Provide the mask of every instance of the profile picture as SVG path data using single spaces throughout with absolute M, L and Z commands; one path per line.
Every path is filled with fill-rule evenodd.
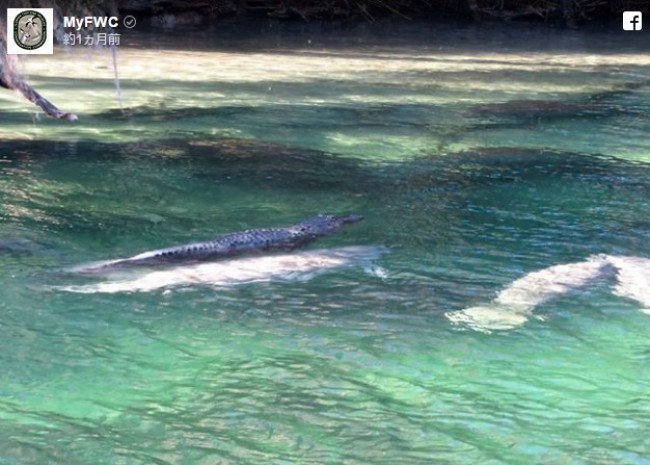
M 53 54 L 53 9 L 49 8 L 35 8 L 31 9 L 11 8 L 7 8 L 7 29 L 6 33 L 7 41 L 7 54 Z

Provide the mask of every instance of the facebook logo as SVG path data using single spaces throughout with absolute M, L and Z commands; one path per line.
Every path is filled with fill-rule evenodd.
M 639 11 L 624 11 L 623 14 L 623 29 L 626 31 L 638 31 L 642 30 L 642 13 Z

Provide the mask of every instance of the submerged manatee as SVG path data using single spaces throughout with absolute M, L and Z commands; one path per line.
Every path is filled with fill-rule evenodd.
M 109 271 L 105 280 L 95 283 L 76 285 L 55 286 L 51 289 L 84 294 L 101 293 L 146 292 L 164 288 L 193 285 L 206 285 L 218 287 L 231 287 L 237 285 L 256 282 L 306 280 L 325 272 L 347 266 L 361 266 L 382 278 L 380 271 L 370 263 L 385 252 L 385 248 L 365 246 L 350 246 L 338 248 L 296 252 L 291 254 L 245 257 L 221 261 L 171 267 L 163 270 L 137 269 Z
M 499 293 L 493 301 L 487 304 L 446 313 L 446 317 L 454 323 L 463 325 L 475 330 L 487 332 L 515 328 L 525 323 L 530 318 L 535 316 L 533 312 L 535 308 L 544 303 L 573 291 L 592 285 L 599 278 L 614 274 L 616 279 L 614 291 L 617 295 L 634 300 L 642 306 L 641 311 L 650 314 L 650 259 L 632 256 L 614 256 L 602 254 L 593 256 L 582 262 L 556 265 L 530 273 L 516 280 Z

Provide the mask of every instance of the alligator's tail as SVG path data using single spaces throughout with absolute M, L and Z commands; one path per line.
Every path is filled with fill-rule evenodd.
M 599 278 L 614 274 L 616 278 L 614 292 L 618 295 L 635 300 L 642 305 L 642 311 L 650 314 L 650 259 L 635 257 L 598 255 L 589 257 L 586 261 L 552 266 L 548 268 L 530 273 L 513 282 L 499 293 L 495 299 L 486 305 L 470 307 L 465 309 L 446 313 L 446 317 L 453 322 L 476 330 L 488 332 L 496 330 L 512 329 L 525 323 L 530 317 L 536 317 L 533 312 L 535 308 L 542 304 L 569 292 L 590 286 Z

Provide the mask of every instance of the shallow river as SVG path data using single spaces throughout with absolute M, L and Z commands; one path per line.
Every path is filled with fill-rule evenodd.
M 617 32 L 561 31 L 539 27 L 477 27 L 410 24 L 344 26 L 265 23 L 223 24 L 214 30 L 124 33 L 117 55 L 123 111 L 116 97 L 111 54 L 98 49 L 58 49 L 53 57 L 32 57 L 22 63 L 31 83 L 49 99 L 80 117 L 78 124 L 41 118 L 29 103 L 6 91 L 0 95 L 0 290 L 0 464 L 589 464 L 650 464 L 650 318 L 641 299 L 620 295 L 613 265 L 580 287 L 573 281 L 580 269 L 569 265 L 547 285 L 567 287 L 502 327 L 450 318 L 468 307 L 487 305 L 512 282 L 532 272 L 565 263 L 582 263 L 595 254 L 650 258 L 650 42 Z M 69 269 L 83 263 L 133 255 L 148 249 L 201 240 L 240 229 L 288 225 L 320 212 L 362 214 L 365 220 L 290 256 L 218 265 L 235 276 L 244 264 L 248 274 L 228 280 L 219 266 L 178 279 L 145 274 L 118 278 L 78 275 Z M 640 266 L 629 279 L 649 282 L 649 268 Z

